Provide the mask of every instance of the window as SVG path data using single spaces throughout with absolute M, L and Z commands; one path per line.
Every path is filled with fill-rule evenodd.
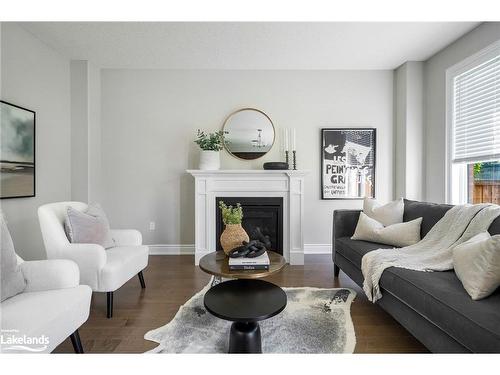
M 490 202 L 500 204 L 500 162 L 496 161 L 490 162 L 473 163 L 467 164 L 467 176 L 468 192 L 467 201 L 470 203 L 475 203 Z
M 448 158 L 449 162 L 448 171 L 448 201 L 454 204 L 491 202 L 500 204 L 500 42 L 498 42 L 478 54 L 451 68 L 447 71 L 448 121 Z

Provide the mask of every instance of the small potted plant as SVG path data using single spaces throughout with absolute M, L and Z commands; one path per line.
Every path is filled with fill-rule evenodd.
M 198 129 L 197 134 L 197 138 L 194 142 L 201 148 L 199 168 L 201 170 L 216 170 L 220 169 L 220 151 L 223 147 L 223 131 L 220 131 L 206 134 L 202 131 Z
M 225 228 L 220 238 L 221 245 L 225 253 L 228 254 L 233 249 L 242 245 L 243 241 L 249 241 L 249 236 L 241 225 L 243 217 L 243 210 L 240 204 L 237 203 L 236 207 L 226 205 L 223 201 L 219 201 L 219 207 L 221 210 L 223 222 L 225 224 Z

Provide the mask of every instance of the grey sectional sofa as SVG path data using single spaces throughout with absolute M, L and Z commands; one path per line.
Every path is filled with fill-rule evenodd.
M 383 297 L 376 303 L 392 316 L 432 352 L 443 353 L 478 352 L 500 352 L 500 287 L 490 297 L 474 302 L 467 293 L 453 271 L 441 272 L 421 272 L 392 267 L 384 271 L 380 283 Z M 332 254 L 336 277 L 341 269 L 361 287 L 364 279 L 361 270 L 361 259 L 367 252 L 380 248 L 388 248 L 392 246 L 364 241 L 351 240 L 359 217 L 359 210 L 335 210 L 333 217 L 333 250 Z M 433 226 L 452 206 L 405 200 L 404 217 L 405 222 L 422 216 L 421 234 L 423 238 Z M 488 229 L 491 235 L 500 234 L 500 218 L 497 218 Z

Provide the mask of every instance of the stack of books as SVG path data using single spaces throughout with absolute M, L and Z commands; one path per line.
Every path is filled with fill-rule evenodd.
M 267 252 L 264 252 L 263 254 L 257 257 L 253 258 L 239 257 L 241 258 L 229 258 L 229 270 L 269 270 L 270 261 Z

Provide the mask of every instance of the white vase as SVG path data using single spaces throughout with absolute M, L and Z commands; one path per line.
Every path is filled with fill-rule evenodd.
M 199 169 L 202 170 L 216 170 L 220 169 L 220 151 L 202 150 L 200 152 L 200 158 Z

